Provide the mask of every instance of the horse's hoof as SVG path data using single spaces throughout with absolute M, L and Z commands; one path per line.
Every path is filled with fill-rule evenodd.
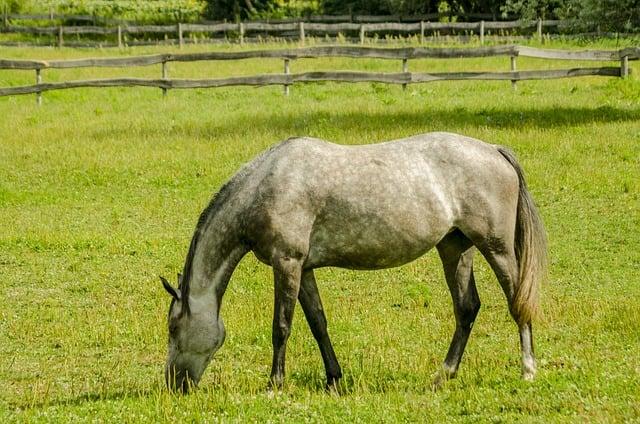
M 522 376 L 523 380 L 528 381 L 530 382 L 534 380 L 536 372 L 535 362 L 530 362 L 532 363 L 527 363 L 523 364 L 522 371 Z
M 524 371 L 526 372 L 523 372 L 522 377 L 524 381 L 530 382 L 534 381 L 535 377 L 535 372 L 528 371 Z
M 444 370 L 439 370 L 435 375 L 432 380 L 431 387 L 432 391 L 437 391 L 441 389 L 445 385 L 448 380 L 452 379 L 456 375 L 452 375 L 448 373 Z
M 339 384 L 339 380 L 334 380 L 330 382 L 328 382 L 325 386 L 325 391 L 329 394 L 335 396 L 340 396 L 341 394 L 340 386 Z
M 282 380 L 270 379 L 267 386 L 267 391 L 274 393 L 281 392 L 283 389 L 283 382 Z

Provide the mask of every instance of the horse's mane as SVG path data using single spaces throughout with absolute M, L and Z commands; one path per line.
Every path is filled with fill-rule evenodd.
M 291 137 L 283 142 L 271 147 L 259 155 L 254 159 L 240 168 L 238 172 L 226 183 L 219 190 L 212 198 L 210 202 L 200 215 L 190 245 L 186 258 L 181 279 L 179 283 L 179 287 L 183 301 L 183 310 L 189 312 L 189 307 L 188 303 L 192 266 L 196 248 L 210 217 L 214 216 L 227 201 L 235 188 L 242 184 L 241 181 L 256 167 L 274 152 L 295 139 L 295 137 Z
M 231 182 L 228 182 L 214 195 L 209 203 L 201 213 L 197 222 L 195 230 L 191 240 L 188 252 L 186 257 L 181 279 L 179 282 L 179 288 L 183 302 L 183 311 L 189 312 L 189 303 L 188 303 L 193 260 L 195 255 L 196 248 L 210 217 L 214 215 L 223 205 L 229 194 L 229 187 Z

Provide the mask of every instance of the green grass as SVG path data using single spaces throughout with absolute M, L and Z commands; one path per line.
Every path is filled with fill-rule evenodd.
M 564 422 L 640 420 L 640 96 L 639 65 L 632 63 L 634 74 L 629 80 L 589 78 L 519 83 L 515 92 L 508 82 L 447 82 L 401 87 L 378 84 L 318 84 L 293 86 L 287 99 L 279 87 L 171 91 L 165 100 L 158 89 L 81 89 L 45 93 L 42 107 L 36 107 L 34 96 L 0 98 L 0 265 L 2 306 L 0 325 L 0 421 L 324 421 L 328 422 L 411 421 L 501 421 Z M 166 352 L 166 315 L 169 299 L 156 276 L 179 272 L 199 213 L 219 186 L 241 165 L 272 144 L 293 135 L 309 135 L 347 144 L 369 143 L 437 130 L 460 132 L 515 149 L 547 226 L 551 260 L 549 281 L 543 286 L 543 317 L 533 327 L 540 372 L 532 385 L 520 381 L 518 336 L 497 283 L 481 256 L 477 257 L 476 275 L 483 304 L 457 378 L 436 394 L 428 389 L 431 377 L 445 355 L 454 326 L 452 306 L 435 252 L 404 267 L 370 273 L 325 268 L 317 273 L 333 341 L 345 375 L 341 397 L 324 393 L 321 356 L 298 307 L 289 344 L 286 389 L 276 396 L 265 391 L 271 358 L 272 283 L 270 270 L 249 255 L 234 273 L 222 310 L 228 333 L 227 341 L 206 372 L 199 391 L 186 397 L 172 396 L 163 389 L 162 369 Z M 171 77 L 201 77 L 281 71 L 282 61 L 171 64 Z M 294 61 L 292 72 L 316 69 L 400 70 L 400 62 L 329 59 Z M 509 70 L 508 58 L 410 62 L 410 70 Z M 84 69 L 44 72 L 44 81 L 126 75 L 159 77 L 160 67 L 130 69 Z M 119 55 L 115 52 L 42 49 L 3 49 L 2 57 L 49 59 Z M 32 84 L 33 72 L 0 70 L 0 86 Z M 518 69 L 544 69 L 581 65 L 520 58 Z M 161 48 L 140 48 L 121 54 L 138 54 L 165 51 Z

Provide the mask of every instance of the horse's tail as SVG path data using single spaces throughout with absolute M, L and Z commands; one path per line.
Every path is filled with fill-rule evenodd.
M 513 314 L 519 324 L 526 324 L 538 315 L 540 281 L 546 276 L 547 258 L 547 242 L 543 223 L 526 184 L 523 171 L 512 152 L 505 148 L 499 146 L 498 150 L 501 154 L 514 168 L 519 178 L 519 195 L 518 200 L 514 248 L 519 270 L 518 280 L 511 306 Z

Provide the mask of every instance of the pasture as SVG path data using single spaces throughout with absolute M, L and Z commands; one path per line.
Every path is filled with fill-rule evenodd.
M 518 83 L 515 92 L 509 82 L 442 82 L 408 86 L 324 83 L 292 86 L 288 97 L 282 96 L 282 87 L 173 90 L 163 99 L 160 89 L 124 88 L 67 90 L 45 93 L 39 108 L 33 96 L 0 97 L 0 265 L 2 304 L 0 327 L 0 421 L 17 421 L 272 421 L 371 422 L 421 421 L 572 422 L 640 421 L 640 65 L 633 61 L 629 80 L 595 77 Z M 198 391 L 186 397 L 166 392 L 162 375 L 166 352 L 168 297 L 157 276 L 173 277 L 182 267 L 197 218 L 215 191 L 243 164 L 268 147 L 293 135 L 308 135 L 346 144 L 371 143 L 431 131 L 457 132 L 509 147 L 517 154 L 546 225 L 549 240 L 550 274 L 542 289 L 543 316 L 533 326 L 539 372 L 534 383 L 521 382 L 518 336 L 499 285 L 483 259 L 476 255 L 476 279 L 482 304 L 457 377 L 436 393 L 430 390 L 431 377 L 442 362 L 455 325 L 450 298 L 435 251 L 404 267 L 372 272 L 323 269 L 316 273 L 334 347 L 345 373 L 339 395 L 324 392 L 324 371 L 318 349 L 298 306 L 288 347 L 285 389 L 277 395 L 266 390 L 271 360 L 272 272 L 249 254 L 231 279 L 221 312 L 227 328 L 227 340 L 206 371 Z M 171 77 L 194 78 L 281 72 L 282 60 L 250 60 L 238 62 L 202 62 L 171 65 Z M 123 51 L 34 48 L 2 49 L 3 58 L 53 59 L 157 53 L 169 48 L 151 47 Z M 339 69 L 400 71 L 399 61 L 332 59 L 292 61 L 292 72 Z M 411 62 L 412 71 L 509 70 L 508 57 L 452 60 L 419 60 Z M 127 69 L 89 68 L 45 71 L 44 81 L 122 76 L 159 77 L 160 67 Z M 0 86 L 33 84 L 34 72 L 0 71 Z M 519 58 L 518 69 L 571 68 L 572 63 Z M 609 41 L 585 45 L 554 44 L 563 48 L 620 48 Z M 192 46 L 185 51 L 201 51 L 212 47 Z

